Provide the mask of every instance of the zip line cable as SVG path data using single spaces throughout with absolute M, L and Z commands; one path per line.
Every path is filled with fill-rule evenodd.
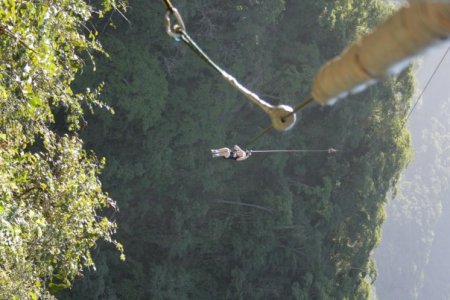
M 333 148 L 328 148 L 330 149 L 311 149 L 293 150 L 248 150 L 249 152 L 254 153 L 288 153 L 307 152 L 321 152 L 334 153 L 340 151 Z
M 293 111 L 285 116 L 285 118 L 287 118 L 292 115 L 299 111 L 303 110 L 306 106 L 313 102 L 314 102 L 314 98 L 311 96 L 310 96 L 304 100 L 298 105 L 297 105 Z
M 450 50 L 450 46 L 449 46 L 441 58 L 439 62 L 436 66 L 428 80 L 425 86 L 417 98 L 413 106 L 406 116 L 404 123 L 402 127 L 404 127 L 409 119 L 411 115 L 415 109 L 419 101 L 422 97 L 433 79 L 435 75 L 439 69 Z
M 253 138 L 250 142 L 245 145 L 249 146 L 252 145 L 262 137 L 270 132 L 273 128 L 273 127 L 271 124 L 270 126 L 266 128 L 263 130 Z

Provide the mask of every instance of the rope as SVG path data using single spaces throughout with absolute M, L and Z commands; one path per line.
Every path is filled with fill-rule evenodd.
M 182 31 L 181 34 L 181 38 L 185 44 L 189 46 L 198 56 L 208 64 L 221 75 L 227 79 L 227 77 L 232 76 L 222 69 L 204 52 L 194 41 L 187 33 L 186 31 Z
M 304 100 L 298 105 L 296 106 L 294 110 L 285 116 L 284 118 L 287 118 L 299 111 L 302 110 L 311 103 L 314 102 L 314 98 L 311 96 L 310 96 Z
M 413 106 L 407 115 L 403 124 L 402 128 L 405 126 L 411 115 L 415 109 L 420 99 L 421 99 L 434 77 L 450 50 L 450 46 L 449 46 L 446 51 L 443 55 L 441 59 L 435 68 L 428 80 L 424 88 L 420 94 L 417 98 Z
M 172 4 L 170 0 L 163 0 L 163 2 L 165 6 L 167 11 L 173 12 L 175 7 Z
M 334 153 L 340 151 L 333 148 L 328 148 L 330 149 L 310 149 L 292 150 L 248 150 L 249 152 L 254 153 L 287 153 L 306 152 L 321 152 Z
M 330 149 L 325 150 L 323 149 L 312 149 L 310 150 L 307 149 L 303 150 L 249 150 L 250 152 L 255 153 L 277 153 L 294 152 L 331 152 Z M 334 150 L 336 151 L 331 151 L 334 152 L 339 150 Z
M 261 108 L 265 112 L 270 115 L 269 111 L 274 107 L 267 102 L 261 99 L 258 95 L 247 88 L 243 85 L 234 77 L 221 68 L 200 48 L 188 34 L 185 29 L 179 29 L 179 38 L 187 45 L 203 60 L 215 70 L 232 86 L 245 97 L 252 102 Z
M 261 138 L 268 133 L 273 129 L 273 127 L 271 124 L 270 126 L 266 128 L 254 137 L 250 142 L 245 145 L 250 146 L 252 145 Z
M 208 64 L 237 89 L 246 96 L 253 94 L 253 97 L 260 98 L 255 94 L 251 92 L 243 86 L 232 76 L 222 69 L 203 51 L 187 33 L 186 31 L 181 31 L 181 37 L 182 41 L 187 45 L 203 60 Z M 271 125 L 258 134 L 247 144 L 248 146 L 253 144 L 262 137 L 273 129 L 273 125 Z M 292 113 L 284 117 L 288 118 Z

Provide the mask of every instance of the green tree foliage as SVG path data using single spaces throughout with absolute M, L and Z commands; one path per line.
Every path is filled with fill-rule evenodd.
M 99 58 L 97 72 L 86 73 L 78 83 L 80 89 L 87 84 L 106 82 L 103 99 L 114 108 L 116 116 L 97 112 L 88 119 L 89 125 L 84 133 L 89 145 L 109 159 L 103 174 L 105 187 L 121 206 L 118 235 L 127 249 L 127 262 L 121 264 L 108 249 L 102 249 L 97 256 L 99 272 L 90 274 L 62 298 L 71 299 L 366 299 L 377 273 L 369 254 L 380 241 L 380 227 L 385 218 L 383 205 L 409 159 L 409 135 L 402 122 L 408 108 L 413 86 L 411 70 L 405 71 L 399 78 L 386 81 L 330 107 L 313 107 L 300 114 L 296 128 L 285 134 L 270 134 L 251 146 L 264 149 L 312 149 L 334 147 L 343 151 L 336 155 L 318 154 L 256 154 L 245 162 L 237 163 L 210 158 L 209 149 L 226 145 L 240 144 L 244 147 L 268 122 L 267 118 L 222 80 L 184 45 L 171 40 L 165 35 L 162 25 L 164 10 L 159 2 L 130 1 L 129 22 L 112 16 L 118 29 L 105 29 L 99 38 L 111 54 L 110 59 Z M 313 74 L 321 64 L 342 50 L 342 46 L 378 21 L 389 10 L 377 1 L 278 1 L 245 1 L 173 1 L 184 17 L 189 33 L 222 66 L 274 104 L 281 102 L 294 105 L 309 92 Z M 340 21 L 333 26 L 330 15 Z
M 27 299 L 52 298 L 49 293 L 68 287 L 75 276 L 80 274 L 83 267 L 94 267 L 90 251 L 98 239 L 114 243 L 121 250 L 121 245 L 111 239 L 111 235 L 115 232 L 116 225 L 112 220 L 100 215 L 100 208 L 115 207 L 115 203 L 103 192 L 98 177 L 103 164 L 83 149 L 83 143 L 76 133 L 82 122 L 82 104 L 93 105 L 98 102 L 96 92 L 74 93 L 70 86 L 83 62 L 79 56 L 81 52 L 102 50 L 94 37 L 95 32 L 90 32 L 87 38 L 84 33 L 86 24 L 91 17 L 92 9 L 84 1 L 48 1 L 6 0 L 0 2 L 0 182 L 0 299 Z M 108 2 L 102 10 L 110 10 L 116 2 Z

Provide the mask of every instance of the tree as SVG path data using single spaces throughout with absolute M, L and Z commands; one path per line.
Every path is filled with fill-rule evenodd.
M 83 149 L 83 143 L 75 131 L 83 125 L 83 104 L 93 105 L 98 104 L 97 91 L 76 93 L 71 88 L 71 84 L 83 63 L 79 53 L 102 50 L 94 36 L 96 32 L 84 32 L 93 11 L 84 1 L 58 2 L 19 1 L 3 1 L 0 5 L 0 50 L 2 61 L 0 68 L 0 219 L 0 299 L 52 298 L 50 294 L 71 285 L 72 280 L 87 267 L 94 267 L 90 251 L 99 239 L 113 243 L 122 252 L 121 245 L 111 238 L 117 227 L 114 221 L 100 213 L 100 209 L 108 207 L 115 209 L 115 204 L 102 189 L 98 176 L 103 164 L 94 154 Z M 98 13 L 102 13 L 120 4 L 114 1 L 105 2 L 105 6 Z

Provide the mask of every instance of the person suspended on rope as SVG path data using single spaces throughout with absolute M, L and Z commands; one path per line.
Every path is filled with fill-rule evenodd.
M 222 157 L 225 159 L 230 159 L 238 161 L 246 160 L 250 155 L 251 157 L 251 151 L 247 151 L 243 150 L 237 145 L 236 144 L 233 148 L 233 149 L 226 148 L 215 149 L 211 149 L 212 156 L 213 158 L 218 157 Z

